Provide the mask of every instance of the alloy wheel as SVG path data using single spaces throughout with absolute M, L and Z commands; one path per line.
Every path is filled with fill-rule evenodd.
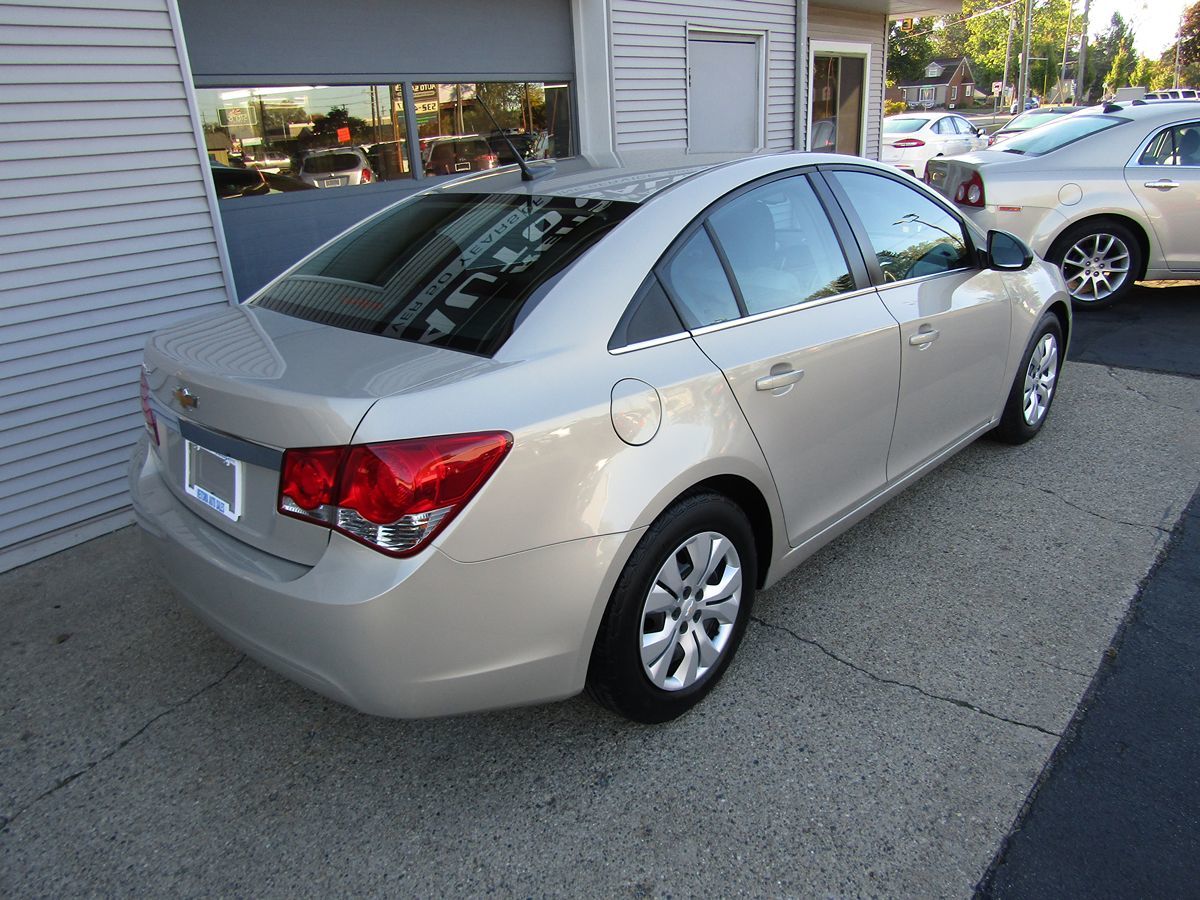
M 742 595 L 742 564 L 734 543 L 721 533 L 710 531 L 694 535 L 683 542 L 663 563 L 646 597 L 641 616 L 640 653 L 644 672 L 656 687 L 669 691 L 679 691 L 694 685 L 716 666 L 729 643 L 737 618 Z
M 1058 373 L 1058 344 L 1054 334 L 1045 332 L 1039 340 L 1030 358 L 1025 377 L 1023 396 L 1023 413 L 1026 424 L 1036 426 L 1045 416 L 1051 401 Z
M 1063 257 L 1061 267 L 1071 298 L 1082 303 L 1092 303 L 1104 300 L 1120 289 L 1130 275 L 1130 251 L 1125 242 L 1118 236 L 1106 233 L 1097 233 L 1083 237 L 1071 246 Z

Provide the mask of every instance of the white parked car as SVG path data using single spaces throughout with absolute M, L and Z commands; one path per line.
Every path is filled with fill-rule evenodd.
M 973 125 L 962 116 L 950 113 L 903 113 L 883 119 L 881 161 L 895 166 L 919 179 L 924 177 L 926 162 L 932 158 L 958 155 L 986 147 L 988 143 L 986 131 Z
M 1107 105 L 1088 108 L 999 143 L 993 148 L 953 159 L 930 161 L 925 180 L 954 202 L 963 213 L 983 229 L 1002 229 L 1022 237 L 1038 255 L 1059 266 L 1077 307 L 1110 305 L 1130 290 L 1135 281 L 1200 277 L 1200 101 L 1180 100 Z

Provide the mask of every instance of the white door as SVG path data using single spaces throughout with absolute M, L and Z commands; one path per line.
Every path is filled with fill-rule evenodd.
M 688 83 L 687 104 L 689 152 L 751 152 L 759 147 L 760 98 L 758 41 L 750 37 L 720 36 L 689 36 L 688 43 Z

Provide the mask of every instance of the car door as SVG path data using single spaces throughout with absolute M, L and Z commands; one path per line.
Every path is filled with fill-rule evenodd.
M 982 269 L 961 218 L 920 188 L 875 171 L 839 166 L 824 170 L 854 228 L 883 303 L 900 326 L 901 377 L 896 422 L 887 464 L 888 480 L 896 480 L 989 423 L 999 412 L 1003 399 L 1011 321 L 1010 301 L 999 272 Z
M 981 136 L 978 129 L 963 117 L 954 117 L 955 127 L 963 138 L 965 149 L 960 152 L 964 153 L 986 148 L 988 144 L 986 135 Z
M 939 151 L 942 155 L 950 156 L 965 152 L 968 146 L 964 136 L 959 133 L 953 121 L 954 117 L 948 116 L 938 120 L 935 124 L 934 129 L 939 136 Z
M 861 255 L 847 257 L 842 242 L 850 236 L 841 215 L 832 223 L 817 189 L 806 175 L 792 173 L 757 184 L 732 195 L 681 239 L 677 248 L 659 268 L 659 276 L 698 345 L 724 374 L 767 459 L 781 500 L 789 539 L 794 546 L 823 529 L 883 487 L 899 382 L 898 327 L 869 283 Z
M 1126 182 L 1149 219 L 1166 265 L 1170 270 L 1186 273 L 1200 271 L 1200 242 L 1196 237 L 1200 232 L 1200 119 L 1170 126 L 1156 132 L 1125 169 Z

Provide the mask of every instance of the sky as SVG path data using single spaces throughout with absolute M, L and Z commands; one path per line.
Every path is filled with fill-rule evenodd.
M 1143 55 L 1157 58 L 1174 40 L 1181 12 L 1194 0 L 1092 0 L 1089 13 L 1089 34 L 1094 35 L 1106 30 L 1114 12 L 1120 12 L 1125 19 L 1132 24 L 1135 35 L 1135 48 Z M 1076 10 L 1082 12 L 1082 3 L 1077 1 Z

